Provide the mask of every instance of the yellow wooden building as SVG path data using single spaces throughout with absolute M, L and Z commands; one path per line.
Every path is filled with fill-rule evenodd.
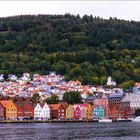
M 16 120 L 17 118 L 17 107 L 15 103 L 14 104 L 13 100 L 2 100 L 4 101 L 0 101 L 0 102 L 3 106 L 5 109 L 5 119 L 8 120 Z
M 92 120 L 93 118 L 93 105 L 89 104 L 88 103 L 87 110 L 87 114 L 86 119 L 88 120 Z
M 74 110 L 73 105 L 69 105 L 66 110 L 66 119 L 74 119 Z

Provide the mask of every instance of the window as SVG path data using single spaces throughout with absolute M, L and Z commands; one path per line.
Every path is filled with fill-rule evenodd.
M 61 116 L 64 116 L 64 113 L 61 113 Z

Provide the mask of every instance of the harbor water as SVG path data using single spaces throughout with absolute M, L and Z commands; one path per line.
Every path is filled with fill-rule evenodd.
M 103 123 L 84 122 L 82 123 L 1 123 L 0 126 L 0 140 L 66 140 L 70 139 L 75 140 L 140 140 L 140 123 L 128 122 L 123 122 Z

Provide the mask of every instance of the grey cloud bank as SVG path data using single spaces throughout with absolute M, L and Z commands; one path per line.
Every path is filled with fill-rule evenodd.
M 63 14 L 68 13 L 75 14 L 73 15 L 79 14 L 82 16 L 86 14 L 96 16 L 102 17 L 107 19 L 110 17 L 116 17 L 120 19 L 131 20 L 140 21 L 140 10 L 139 12 L 140 5 L 140 1 L 1 1 L 0 4 L 0 17 L 12 16 L 16 15 L 35 14 Z

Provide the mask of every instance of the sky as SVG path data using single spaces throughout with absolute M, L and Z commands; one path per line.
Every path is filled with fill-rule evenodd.
M 119 19 L 131 20 L 140 21 L 140 9 L 139 11 L 140 5 L 140 1 L 70 1 L 66 0 L 64 1 L 0 1 L 0 17 L 5 17 L 10 16 L 21 15 L 32 14 L 30 15 L 45 14 L 63 14 L 68 13 L 76 15 L 78 14 L 81 16 L 85 15 L 85 14 L 89 15 L 98 16 L 107 19 L 111 17 L 116 17 Z

